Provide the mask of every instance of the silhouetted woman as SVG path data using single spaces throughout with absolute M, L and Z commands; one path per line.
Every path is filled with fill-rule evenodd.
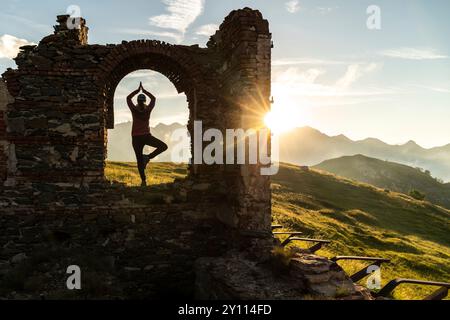
M 153 159 L 168 149 L 167 145 L 162 141 L 151 135 L 149 125 L 150 115 L 155 106 L 156 100 L 155 96 L 145 90 L 141 81 L 139 88 L 130 94 L 127 98 L 127 104 L 131 111 L 133 120 L 132 133 L 132 142 L 134 151 L 135 151 L 139 173 L 142 181 L 141 186 L 146 186 L 146 179 L 145 170 L 149 161 Z M 148 155 L 143 155 L 143 148 L 147 145 L 156 149 Z M 139 94 L 137 98 L 137 105 L 134 105 L 132 99 L 142 90 L 143 94 Z M 146 95 L 150 98 L 150 105 L 145 104 L 147 99 Z

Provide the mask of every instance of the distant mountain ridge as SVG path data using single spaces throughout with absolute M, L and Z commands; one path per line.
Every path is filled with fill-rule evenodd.
M 423 148 L 412 141 L 402 145 L 390 145 L 378 139 L 370 138 L 358 141 L 354 141 L 342 135 L 332 137 L 310 127 L 303 127 L 283 134 L 280 138 L 280 161 L 303 165 L 313 166 L 326 160 L 338 158 L 344 156 L 350 156 L 360 154 L 370 157 L 399 163 L 414 167 L 420 167 L 431 172 L 433 176 L 440 178 L 446 181 L 450 181 L 450 144 L 444 146 L 427 149 Z
M 357 155 L 353 156 L 346 156 L 335 159 L 327 160 L 318 165 L 313 168 L 329 172 L 339 176 L 366 183 L 393 191 L 407 194 L 413 190 L 418 190 L 426 195 L 426 200 L 443 206 L 450 209 L 450 184 L 444 184 L 431 177 L 429 173 L 405 165 L 367 157 L 362 155 Z
M 132 138 L 131 136 L 132 122 L 128 122 L 115 125 L 115 129 L 108 131 L 108 160 L 112 161 L 135 162 L 136 160 L 134 151 L 132 147 Z M 161 162 L 171 162 L 171 152 L 174 146 L 180 142 L 175 141 L 171 141 L 172 133 L 176 130 L 182 130 L 186 136 L 187 134 L 187 127 L 177 123 L 173 123 L 169 125 L 163 124 L 159 124 L 155 127 L 150 128 L 152 134 L 159 139 L 165 142 L 168 146 L 169 150 L 157 157 L 156 161 Z M 185 143 L 183 147 L 186 150 L 190 150 L 189 143 Z
M 402 145 L 389 145 L 378 139 L 370 138 L 358 141 L 353 141 L 344 135 L 330 136 L 310 127 L 301 127 L 285 133 L 280 136 L 280 161 L 300 165 L 313 166 L 329 159 L 360 154 L 373 158 L 404 164 L 413 167 L 419 167 L 431 171 L 432 175 L 446 181 L 450 181 L 450 145 L 428 149 L 423 148 L 412 141 Z M 108 159 L 112 161 L 136 161 L 131 144 L 131 122 L 126 123 L 117 124 L 115 129 L 109 131 L 108 144 Z M 169 161 L 171 148 L 176 142 L 171 142 L 170 138 L 173 131 L 179 129 L 187 131 L 186 126 L 176 123 L 169 125 L 161 124 L 151 129 L 153 134 L 169 145 L 169 151 L 161 155 L 157 160 L 162 162 Z M 189 149 L 189 143 L 185 147 Z

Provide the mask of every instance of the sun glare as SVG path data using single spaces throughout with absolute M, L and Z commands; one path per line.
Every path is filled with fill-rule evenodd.
M 307 124 L 309 120 L 307 119 L 309 114 L 307 106 L 311 104 L 307 99 L 292 94 L 288 87 L 281 85 L 274 84 L 273 91 L 274 100 L 272 106 L 271 111 L 265 115 L 264 121 L 266 126 L 275 134 L 281 134 L 303 126 Z
M 286 108 L 286 110 L 282 110 L 279 108 L 275 108 L 265 115 L 264 121 L 267 127 L 275 134 L 280 134 L 291 130 L 299 126 L 301 120 L 300 116 L 298 112 L 290 112 L 293 111 L 288 109 L 290 108 Z

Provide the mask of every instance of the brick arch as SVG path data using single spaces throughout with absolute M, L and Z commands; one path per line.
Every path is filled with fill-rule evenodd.
M 189 101 L 195 101 L 195 92 L 204 91 L 204 87 L 212 88 L 211 77 L 211 71 L 195 61 L 193 54 L 188 47 L 177 46 L 158 41 L 144 40 L 136 40 L 138 41 L 125 42 L 115 47 L 105 58 L 103 62 L 99 67 L 99 71 L 98 75 L 100 86 L 102 90 L 101 95 L 105 98 L 106 110 L 111 117 L 115 90 L 120 81 L 128 74 L 135 71 L 143 69 L 149 69 L 160 73 L 167 77 L 172 83 L 179 93 L 185 93 Z M 210 76 L 208 80 L 203 76 L 209 72 Z M 112 123 L 107 123 L 110 128 Z

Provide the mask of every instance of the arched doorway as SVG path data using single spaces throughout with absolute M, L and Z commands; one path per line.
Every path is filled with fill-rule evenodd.
M 188 132 L 191 138 L 194 134 L 194 121 L 202 121 L 204 126 L 216 127 L 219 122 L 208 114 L 208 109 L 204 108 L 199 112 L 198 104 L 214 104 L 218 109 L 221 104 L 218 96 L 213 94 L 214 89 L 218 87 L 214 80 L 214 75 L 207 69 L 199 65 L 192 60 L 192 49 L 176 47 L 155 41 L 133 41 L 124 43 L 115 47 L 104 60 L 104 64 L 100 66 L 102 73 L 98 75 L 101 89 L 100 96 L 101 110 L 104 116 L 105 129 L 113 129 L 115 120 L 114 111 L 114 98 L 117 87 L 122 79 L 127 75 L 139 70 L 152 70 L 165 76 L 174 86 L 178 92 L 186 95 L 189 113 L 189 119 L 187 123 Z M 190 163 L 189 168 L 190 174 L 196 174 L 200 171 L 197 165 Z M 105 141 L 104 157 L 107 158 L 107 130 L 104 131 Z M 192 142 L 191 144 L 191 154 L 194 153 Z
M 132 144 L 132 114 L 127 104 L 127 95 L 136 90 L 140 82 L 156 97 L 156 104 L 152 112 L 150 120 L 150 131 L 153 136 L 162 141 L 168 146 L 168 150 L 152 160 L 146 171 L 148 185 L 167 183 L 179 178 L 185 174 L 186 167 L 191 158 L 190 139 L 187 128 L 189 117 L 189 111 L 185 93 L 179 93 L 170 81 L 162 74 L 149 70 L 138 70 L 127 75 L 120 81 L 115 91 L 114 102 L 114 129 L 107 129 L 107 161 L 105 175 L 108 181 L 119 181 L 130 186 L 138 186 L 140 182 L 135 153 Z M 146 146 L 143 153 L 148 154 L 155 149 Z M 170 177 L 171 169 L 175 174 Z M 135 96 L 133 102 L 137 103 Z

